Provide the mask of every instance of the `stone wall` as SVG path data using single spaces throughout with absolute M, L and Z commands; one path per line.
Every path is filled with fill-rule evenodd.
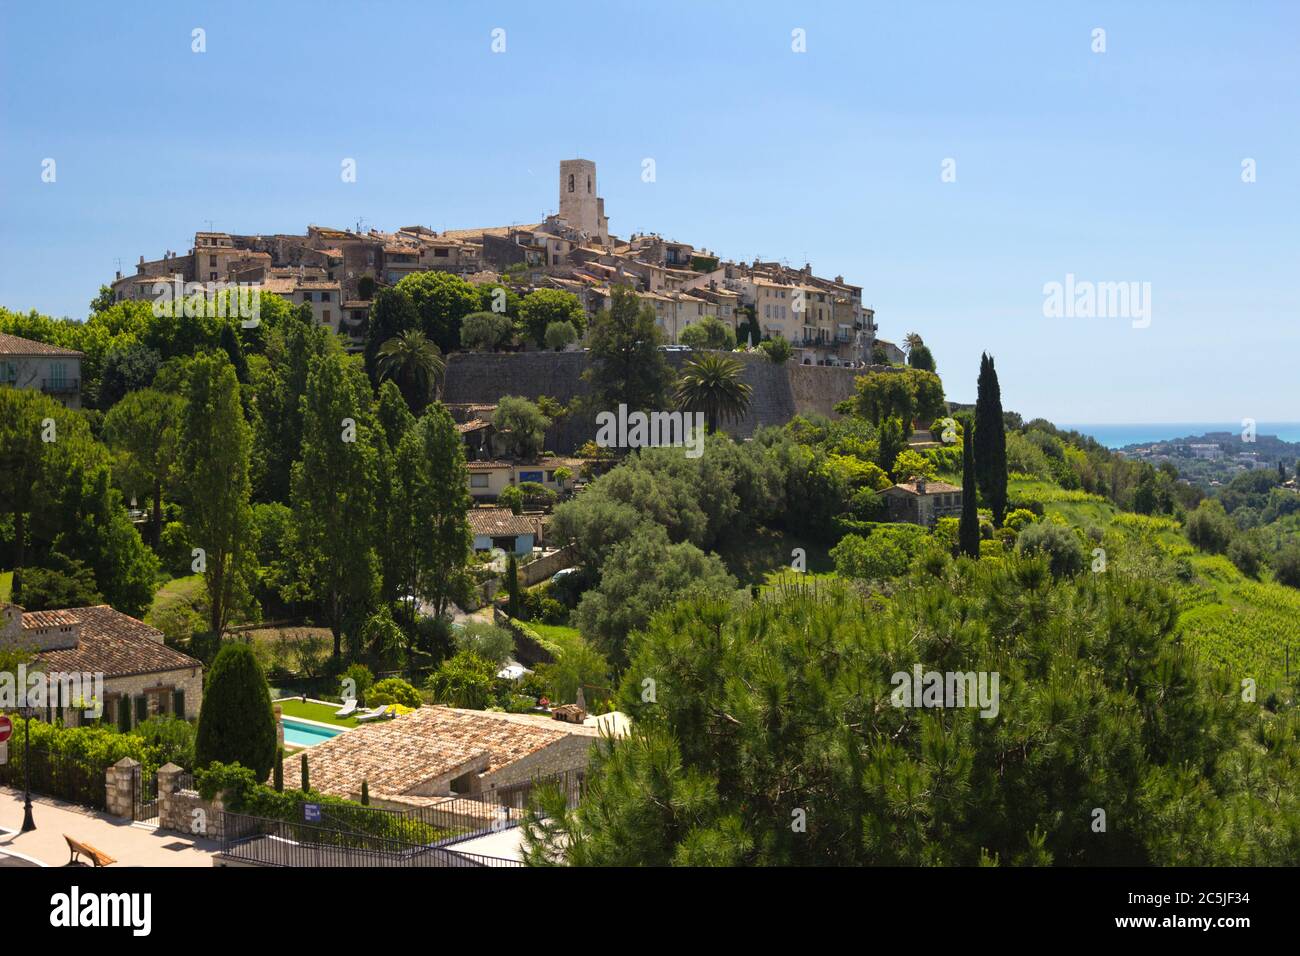
M 105 678 L 104 691 L 106 700 L 125 694 L 129 696 L 134 708 L 134 699 L 148 690 L 164 687 L 171 689 L 183 689 L 185 697 L 185 718 L 197 719 L 201 706 L 203 690 L 202 666 L 178 670 L 121 677 Z M 151 717 L 157 714 L 156 699 L 149 697 L 149 713 Z M 134 726 L 135 717 L 133 712 L 131 721 Z M 172 706 L 169 698 L 167 706 Z
M 204 800 L 196 790 L 179 788 L 179 779 L 183 773 L 182 769 L 174 764 L 169 763 L 158 770 L 158 793 L 159 827 L 187 835 L 201 836 L 216 840 L 223 838 L 224 812 L 223 795 L 219 794 L 211 801 Z
M 524 352 L 520 353 L 455 353 L 448 356 L 443 398 L 447 403 L 495 403 L 502 395 L 520 395 L 534 400 L 545 394 L 568 406 L 576 398 L 590 395 L 590 386 L 581 377 L 589 363 L 589 352 Z M 854 381 L 864 370 L 798 365 L 791 362 L 775 366 L 760 354 L 732 353 L 743 365 L 743 380 L 753 388 L 750 411 L 740 422 L 724 423 L 723 429 L 740 438 L 751 437 L 758 427 L 783 425 L 797 414 L 835 415 L 834 404 L 853 394 Z M 570 415 L 548 435 L 548 447 L 559 454 L 569 454 L 595 436 L 594 411 L 586 415 Z M 665 352 L 668 363 L 678 369 L 690 359 L 692 352 Z
M 576 562 L 576 556 L 571 548 L 562 548 L 550 554 L 519 567 L 519 579 L 522 587 L 530 587 L 552 576 L 560 570 L 573 566 Z

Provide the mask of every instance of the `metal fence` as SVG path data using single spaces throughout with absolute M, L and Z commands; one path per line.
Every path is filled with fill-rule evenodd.
M 503 867 L 523 866 L 519 861 L 460 852 L 444 844 L 419 844 L 315 824 L 296 823 L 224 812 L 220 853 L 226 861 L 248 865 L 283 867 L 384 867 L 388 868 Z
M 32 792 L 102 810 L 106 808 L 106 768 L 79 756 L 32 747 L 30 751 L 31 770 L 30 785 Z M 25 778 L 24 760 L 28 758 L 23 744 L 10 740 L 9 761 L 0 766 L 0 784 L 20 789 L 24 788 Z

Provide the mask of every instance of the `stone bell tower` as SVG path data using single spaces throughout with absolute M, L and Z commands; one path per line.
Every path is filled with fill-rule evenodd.
M 560 167 L 560 191 L 559 214 L 573 227 L 602 243 L 608 242 L 608 221 L 604 214 L 603 201 L 597 194 L 596 166 L 593 161 L 582 159 L 561 160 Z

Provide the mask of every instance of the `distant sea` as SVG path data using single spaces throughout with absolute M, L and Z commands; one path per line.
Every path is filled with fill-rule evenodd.
M 1232 422 L 1090 424 L 1074 424 L 1058 423 L 1058 427 L 1065 430 L 1074 430 L 1089 436 L 1108 448 L 1121 448 L 1129 445 L 1171 440 L 1192 436 L 1199 436 L 1213 432 L 1228 432 L 1234 435 L 1241 435 L 1242 425 L 1239 420 Z M 1285 442 L 1300 442 L 1300 422 L 1256 422 L 1256 436 L 1272 435 Z

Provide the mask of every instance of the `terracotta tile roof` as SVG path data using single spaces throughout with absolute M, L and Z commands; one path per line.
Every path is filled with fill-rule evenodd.
M 496 460 L 490 461 L 471 461 L 467 462 L 467 468 L 471 471 L 490 471 L 504 469 L 509 469 L 512 465 L 510 461 Z
M 106 605 L 53 612 L 29 612 L 24 614 L 24 629 L 29 618 L 52 613 L 72 616 L 81 626 L 79 642 L 75 648 L 38 652 L 38 659 L 51 671 L 103 673 L 106 678 L 203 667 L 202 662 L 164 645 L 161 632 Z
M 935 494 L 942 494 L 962 491 L 962 488 L 940 481 L 928 481 L 924 481 L 926 495 Z M 917 485 L 917 479 L 913 479 L 907 482 L 896 484 L 885 491 L 900 491 L 915 495 L 920 494 Z
M 32 612 L 24 612 L 22 620 L 22 629 L 28 630 L 75 625 L 79 623 L 78 618 L 68 610 L 44 610 Z
M 313 746 L 309 753 L 311 780 L 317 790 L 340 796 L 352 796 L 358 792 L 364 779 L 372 793 L 404 795 L 452 772 L 472 770 L 483 772 L 499 769 L 571 735 L 598 736 L 596 728 L 569 725 L 544 717 L 427 706 L 390 720 L 364 725 Z
M 456 427 L 457 431 L 462 434 L 483 429 L 491 426 L 491 422 L 476 418 L 466 422 L 457 424 Z
M 468 524 L 475 535 L 502 536 L 536 534 L 537 530 L 533 519 L 523 515 L 514 515 L 509 508 L 471 508 L 468 512 Z
M 4 333 L 0 333 L 0 354 L 17 355 L 40 355 L 74 357 L 82 357 L 84 353 L 73 350 Z

